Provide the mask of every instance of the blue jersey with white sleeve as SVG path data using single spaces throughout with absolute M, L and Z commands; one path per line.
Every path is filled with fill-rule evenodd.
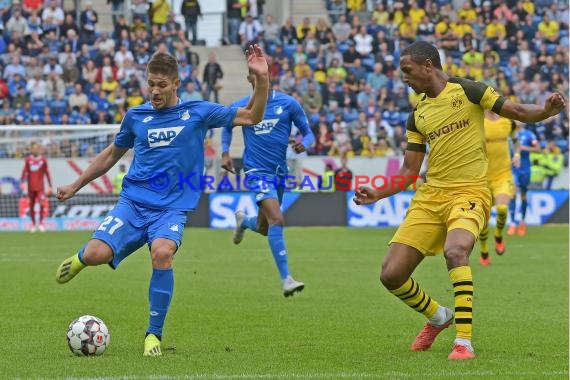
M 519 131 L 518 136 L 518 140 L 521 147 L 534 147 L 538 145 L 537 139 L 534 133 L 529 130 L 524 129 L 524 130 Z M 520 167 L 518 170 L 522 172 L 530 172 L 531 170 L 530 152 L 526 150 L 521 150 L 520 155 Z
M 287 175 L 288 171 L 286 157 L 292 126 L 295 125 L 300 131 L 303 136 L 303 143 L 306 149 L 314 142 L 314 136 L 309 126 L 307 118 L 301 106 L 297 100 L 286 94 L 278 91 L 272 90 L 269 95 L 263 119 L 259 124 L 242 128 L 245 148 L 243 159 L 246 172 L 259 172 L 281 176 Z M 222 151 L 228 153 L 232 137 L 232 126 L 227 126 L 222 129 Z M 250 97 L 245 97 L 233 103 L 233 107 L 244 107 L 250 102 Z
M 115 139 L 115 145 L 122 148 L 134 148 L 134 157 L 128 172 L 123 181 L 121 196 L 151 209 L 178 210 L 186 211 L 195 209 L 201 193 L 201 183 L 204 167 L 204 140 L 209 128 L 232 125 L 238 109 L 204 101 L 189 101 L 164 109 L 155 109 L 148 103 L 129 109 L 122 122 L 120 130 Z

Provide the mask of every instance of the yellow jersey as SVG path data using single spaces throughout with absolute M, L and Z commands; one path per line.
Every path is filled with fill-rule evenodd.
M 506 100 L 493 89 L 482 83 L 451 76 L 442 92 L 436 98 L 423 97 L 409 116 L 406 124 L 408 143 L 408 150 L 425 152 L 427 143 L 430 149 L 427 166 L 427 183 L 431 186 L 445 188 L 472 187 L 487 187 L 487 156 L 485 144 L 484 125 L 484 114 L 483 109 L 489 109 L 498 114 Z
M 484 122 L 486 145 L 488 160 L 487 176 L 490 182 L 496 179 L 502 178 L 511 174 L 511 162 L 509 141 L 509 137 L 513 136 L 516 129 L 516 125 L 512 120 L 501 117 L 496 120 L 492 120 L 485 118 Z

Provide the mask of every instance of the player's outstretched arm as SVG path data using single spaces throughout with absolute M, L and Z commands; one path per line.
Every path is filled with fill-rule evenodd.
M 112 143 L 100 153 L 95 158 L 85 171 L 80 175 L 78 179 L 71 184 L 64 186 L 58 187 L 56 195 L 58 200 L 63 201 L 72 197 L 82 188 L 90 182 L 104 174 L 119 161 L 120 158 L 127 152 L 129 148 L 125 148 L 119 147 Z
M 425 152 L 406 150 L 403 163 L 397 174 L 393 177 L 388 179 L 388 185 L 380 189 L 375 189 L 368 187 L 361 187 L 356 190 L 353 201 L 358 205 L 369 204 L 374 203 L 381 199 L 386 198 L 408 188 L 408 187 L 420 177 L 419 175 L 424 158 Z
M 541 121 L 558 114 L 566 107 L 566 102 L 563 96 L 558 93 L 552 93 L 546 101 L 544 107 L 532 104 L 522 104 L 508 100 L 504 103 L 499 114 L 504 117 L 511 119 L 518 120 L 523 122 L 532 123 Z
M 255 125 L 262 121 L 266 106 L 269 88 L 269 70 L 266 58 L 261 48 L 257 45 L 251 45 L 246 53 L 249 73 L 254 76 L 254 90 L 251 102 L 251 107 L 238 108 L 236 116 L 233 123 L 235 126 L 239 125 L 244 126 L 251 125 Z

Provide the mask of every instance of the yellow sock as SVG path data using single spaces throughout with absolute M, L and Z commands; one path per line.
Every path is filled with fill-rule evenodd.
M 473 285 L 471 269 L 468 265 L 454 268 L 449 271 L 449 275 L 454 288 L 455 308 L 455 321 L 457 338 L 471 339 L 472 333 L 472 314 L 473 292 Z
M 422 290 L 417 282 L 410 277 L 402 286 L 397 289 L 391 290 L 389 291 L 396 296 L 406 304 L 415 310 L 421 313 L 428 318 L 431 318 L 436 312 L 438 310 L 439 304 Z
M 506 205 L 497 205 L 496 208 L 497 209 L 496 226 L 494 233 L 494 236 L 498 238 L 502 237 L 503 230 L 506 223 L 508 211 L 508 206 Z
M 488 227 L 486 224 L 479 236 L 479 239 L 482 253 L 488 253 L 489 251 L 488 242 L 487 244 L 488 234 Z

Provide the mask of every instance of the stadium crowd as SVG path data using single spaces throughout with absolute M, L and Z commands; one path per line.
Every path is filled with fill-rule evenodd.
M 243 45 L 253 40 L 263 46 L 270 56 L 273 86 L 298 98 L 305 110 L 317 141 L 309 151 L 310 155 L 387 156 L 401 155 L 406 146 L 405 122 L 418 97 L 402 80 L 398 67 L 400 50 L 417 38 L 437 45 L 446 73 L 485 82 L 506 95 L 526 103 L 542 104 L 553 90 L 568 95 L 569 57 L 568 2 L 554 0 L 520 1 L 506 0 L 403 0 L 324 0 L 330 15 L 316 20 L 306 18 L 297 26 L 289 19 L 279 26 L 270 14 L 263 14 L 264 0 L 227 0 L 228 43 Z M 0 39 L 0 124 L 110 124 L 120 122 L 127 109 L 145 102 L 146 92 L 144 78 L 145 64 L 155 50 L 172 51 L 180 62 L 180 97 L 184 100 L 217 98 L 216 81 L 223 75 L 215 56 L 209 56 L 207 67 L 199 67 L 199 60 L 192 50 L 193 33 L 188 33 L 200 12 L 198 8 L 181 10 L 186 16 L 186 25 L 178 24 L 167 1 L 149 15 L 145 0 L 133 1 L 133 21 L 129 25 L 123 12 L 115 12 L 113 32 L 97 32 L 98 15 L 89 0 L 85 1 L 78 20 L 75 10 L 64 11 L 59 1 L 12 0 L 11 4 L 3 6 L 0 28 L 2 35 Z M 543 148 L 559 150 L 568 162 L 568 116 L 566 112 L 559 117 L 525 127 L 536 133 Z M 102 142 L 94 147 L 75 147 L 74 155 L 91 155 L 106 145 Z M 109 7 L 116 11 L 120 1 L 109 1 Z

